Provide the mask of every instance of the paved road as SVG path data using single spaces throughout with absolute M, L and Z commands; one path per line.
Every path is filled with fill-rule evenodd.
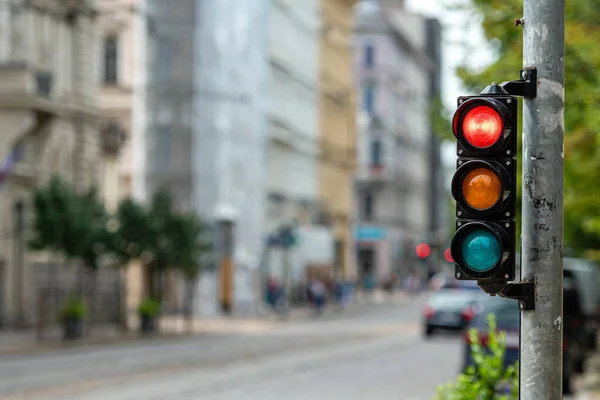
M 290 322 L 263 332 L 222 335 L 209 335 L 177 341 L 165 340 L 63 351 L 0 360 L 0 399 L 57 400 L 183 400 L 206 399 L 212 400 L 237 399 L 359 399 L 429 400 L 434 396 L 437 384 L 454 379 L 459 368 L 461 351 L 460 339 L 455 336 L 440 337 L 426 342 L 421 339 L 419 321 L 422 298 L 392 309 L 383 307 L 366 315 L 349 315 L 331 319 Z

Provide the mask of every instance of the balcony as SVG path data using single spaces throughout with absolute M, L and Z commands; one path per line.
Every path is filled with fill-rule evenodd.
M 52 114 L 58 114 L 61 105 L 53 99 L 54 76 L 51 72 L 33 68 L 24 63 L 11 63 L 0 65 L 0 108 L 5 108 L 18 109 L 23 108 L 34 109 L 43 113 Z

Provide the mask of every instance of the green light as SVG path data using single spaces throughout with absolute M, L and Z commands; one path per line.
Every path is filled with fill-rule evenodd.
M 492 268 L 500 260 L 501 254 L 501 247 L 496 236 L 487 230 L 477 229 L 468 234 L 462 244 L 462 255 L 465 262 L 472 270 L 479 272 L 484 272 Z

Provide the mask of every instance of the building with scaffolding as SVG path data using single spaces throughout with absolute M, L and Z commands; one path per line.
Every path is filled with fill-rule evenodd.
M 146 196 L 162 187 L 172 192 L 177 208 L 185 210 L 193 210 L 214 226 L 216 242 L 223 245 L 218 227 L 225 223 L 233 224 L 232 263 L 216 264 L 214 270 L 205 272 L 198 288 L 199 313 L 209 314 L 219 312 L 219 301 L 239 310 L 252 308 L 258 300 L 258 267 L 261 259 L 265 196 L 266 118 L 266 88 L 267 58 L 266 0 L 175 1 L 147 0 L 146 5 L 149 41 L 149 73 L 147 82 L 146 177 Z

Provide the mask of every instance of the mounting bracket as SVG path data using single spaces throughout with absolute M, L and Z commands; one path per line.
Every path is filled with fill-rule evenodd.
M 525 68 L 520 71 L 520 79 L 511 81 L 503 82 L 500 86 L 510 95 L 528 98 L 535 98 L 537 95 L 537 70 L 535 66 L 530 68 Z
M 478 281 L 478 285 L 487 293 L 491 295 L 495 295 L 497 294 L 501 297 L 519 300 L 519 308 L 522 310 L 535 310 L 535 283 L 531 281 L 523 281 L 518 283 L 494 282 Z

